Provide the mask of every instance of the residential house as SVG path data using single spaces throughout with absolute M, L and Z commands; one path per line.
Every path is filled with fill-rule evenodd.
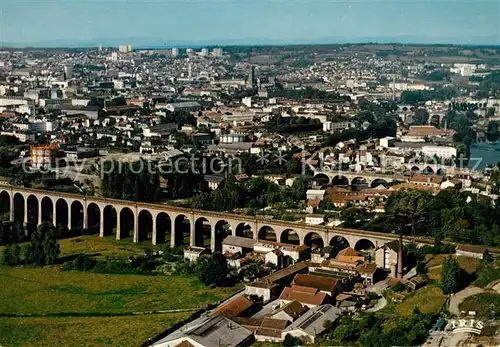
M 318 306 L 308 311 L 286 328 L 282 333 L 283 340 L 287 334 L 288 334 L 294 337 L 298 337 L 306 343 L 314 343 L 317 336 L 324 332 L 325 328 L 325 322 L 328 321 L 332 323 L 338 319 L 340 315 L 340 311 L 332 305 L 327 304 Z
M 326 191 L 325 190 L 309 189 L 308 191 L 307 189 L 306 195 L 308 200 L 316 200 L 320 201 L 324 199 Z
M 325 221 L 325 216 L 322 214 L 311 214 L 306 216 L 305 221 L 306 224 L 317 225 L 323 224 Z
M 241 237 L 237 236 L 229 235 L 223 240 L 222 245 L 222 254 L 234 254 L 238 253 L 243 254 L 247 253 L 253 250 L 255 242 L 255 240 L 248 238 Z
M 280 302 L 280 305 L 284 305 L 288 303 L 293 301 L 297 301 L 306 306 L 310 308 L 327 303 L 329 300 L 330 296 L 319 290 L 315 288 L 306 287 L 298 285 L 292 285 L 292 287 L 288 287 L 284 288 L 279 298 Z
M 391 271 L 391 276 L 395 277 L 397 273 L 398 261 L 398 254 L 400 247 L 399 240 L 395 240 L 387 243 L 375 250 L 375 262 L 378 267 L 387 271 Z
M 472 257 L 473 258 L 483 259 L 483 255 L 487 249 L 485 247 L 481 246 L 467 245 L 461 245 L 463 244 L 456 246 L 456 250 L 455 254 L 458 256 Z
M 308 307 L 304 306 L 298 301 L 293 301 L 284 305 L 270 315 L 271 318 L 284 320 L 292 322 L 299 318 L 303 314 L 308 311 Z
M 184 251 L 184 259 L 188 260 L 192 262 L 196 262 L 197 259 L 204 254 L 208 254 L 209 253 L 207 249 L 203 247 L 198 247 L 190 246 L 192 247 L 185 248 Z
M 323 293 L 324 293 L 330 296 L 334 296 L 337 286 L 338 281 L 336 279 L 327 277 L 310 274 L 297 274 L 294 279 L 292 283 L 294 285 L 316 289 Z

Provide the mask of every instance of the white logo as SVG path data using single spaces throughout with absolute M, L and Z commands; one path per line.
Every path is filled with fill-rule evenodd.
M 458 333 L 469 332 L 471 333 L 480 334 L 485 324 L 481 321 L 472 319 L 467 320 L 465 319 L 461 319 L 459 320 L 451 320 L 450 322 L 452 330 L 452 333 Z

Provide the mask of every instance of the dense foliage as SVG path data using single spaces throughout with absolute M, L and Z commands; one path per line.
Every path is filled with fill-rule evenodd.
M 261 209 L 270 205 L 279 203 L 290 208 L 296 207 L 297 201 L 303 201 L 306 197 L 306 192 L 309 186 L 310 182 L 305 176 L 299 176 L 290 188 L 282 188 L 274 183 L 263 178 L 257 178 L 241 183 L 231 179 L 225 181 L 215 190 L 209 193 L 205 193 L 197 196 L 192 199 L 190 204 L 192 208 L 220 211 L 230 211 L 236 208 L 242 208 Z
M 353 128 L 342 131 L 342 132 L 333 134 L 326 139 L 324 143 L 325 146 L 334 146 L 340 142 L 349 140 L 354 139 L 358 141 L 362 141 L 366 140 L 370 138 L 381 138 L 389 136 L 396 137 L 396 132 L 397 126 L 396 122 L 392 119 L 383 119 L 374 123 L 370 124 L 366 130 L 357 128 Z
M 394 324 L 390 324 L 390 328 L 384 329 L 384 323 L 389 319 L 372 313 L 362 314 L 358 319 L 351 316 L 342 316 L 339 323 L 330 324 L 327 328 L 325 339 L 337 341 L 342 345 L 349 345 L 357 342 L 363 346 L 368 347 L 403 346 L 410 346 L 421 345 L 425 340 L 432 325 L 432 317 L 427 314 L 422 314 L 417 308 L 412 315 L 403 319 L 398 319 Z
M 228 281 L 229 268 L 226 257 L 220 253 L 216 253 L 212 255 L 207 257 L 199 257 L 196 262 L 195 269 L 197 275 L 202 282 L 207 285 L 211 285 L 222 286 L 227 285 Z
M 102 194 L 106 197 L 131 201 L 151 202 L 156 200 L 159 186 L 159 176 L 155 169 L 151 168 L 151 163 L 144 161 L 139 161 L 128 164 L 123 164 L 117 161 L 112 162 L 105 162 L 102 171 L 104 174 L 102 178 L 101 187 Z
M 442 289 L 444 294 L 453 294 L 457 292 L 461 289 L 460 266 L 456 258 L 451 255 L 445 259 L 443 264 L 442 271 Z
M 482 244 L 490 246 L 500 246 L 500 208 L 491 206 L 491 202 L 488 198 L 478 197 L 471 197 L 467 203 L 469 195 L 455 190 L 445 190 L 434 196 L 428 192 L 412 190 L 396 192 L 390 196 L 385 206 L 386 210 L 385 214 L 363 225 L 357 226 L 363 229 L 386 232 L 395 230 L 403 225 L 409 225 L 403 228 L 403 233 L 409 235 L 434 237 L 440 240 L 445 239 L 457 242 L 473 244 Z

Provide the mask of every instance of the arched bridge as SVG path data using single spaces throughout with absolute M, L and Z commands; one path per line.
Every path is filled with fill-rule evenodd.
M 169 243 L 172 247 L 183 245 L 209 247 L 213 250 L 219 250 L 224 237 L 231 234 L 239 236 L 283 242 L 301 244 L 334 245 L 338 243 L 360 249 L 364 246 L 376 247 L 397 238 L 397 235 L 342 228 L 308 225 L 303 223 L 283 221 L 251 216 L 191 209 L 159 204 L 134 202 L 35 189 L 7 186 L 0 189 L 0 209 L 4 212 L 10 211 L 10 220 L 35 223 L 51 222 L 58 226 L 63 225 L 70 229 L 84 229 L 95 230 L 100 236 L 113 235 L 118 239 L 132 236 L 134 243 L 151 238 L 152 244 Z
M 313 178 L 315 182 L 333 185 L 339 185 L 346 186 L 360 184 L 364 184 L 371 187 L 375 187 L 381 184 L 387 184 L 396 181 L 408 181 L 408 178 L 402 175 L 385 174 L 373 172 L 374 173 L 343 171 L 316 171 Z

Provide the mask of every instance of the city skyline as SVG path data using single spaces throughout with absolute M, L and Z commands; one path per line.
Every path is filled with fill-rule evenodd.
M 495 1 L 474 2 L 470 1 L 454 2 L 449 1 L 431 2 L 405 0 L 400 2 L 334 1 L 298 1 L 286 3 L 264 0 L 259 2 L 211 1 L 127 1 L 115 0 L 99 3 L 90 0 L 74 2 L 48 1 L 27 1 L 15 2 L 7 0 L 0 8 L 0 43 L 4 46 L 53 46 L 84 47 L 101 45 L 110 46 L 129 44 L 139 47 L 274 44 L 308 44 L 366 42 L 481 44 L 500 45 L 500 4 Z

